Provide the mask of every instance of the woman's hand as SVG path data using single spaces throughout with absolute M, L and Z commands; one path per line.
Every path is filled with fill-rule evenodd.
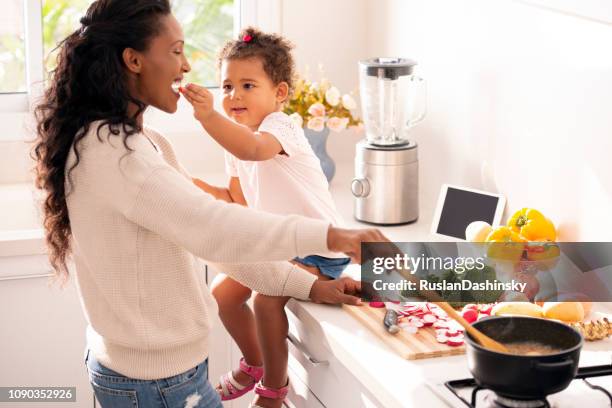
M 335 252 L 341 252 L 346 254 L 356 263 L 361 263 L 362 259 L 361 248 L 361 242 L 390 242 L 388 238 L 383 235 L 378 229 L 344 229 L 333 227 L 328 228 L 327 245 L 329 250 Z
M 194 108 L 194 117 L 203 124 L 214 112 L 214 98 L 212 93 L 206 88 L 189 82 L 185 87 L 181 87 L 180 91 L 187 100 Z
M 353 294 L 358 294 L 361 288 L 361 282 L 352 279 L 348 277 L 344 277 L 336 280 L 316 280 L 311 288 L 310 295 L 310 299 L 316 303 L 340 304 L 342 303 L 354 305 L 361 305 L 361 299 Z

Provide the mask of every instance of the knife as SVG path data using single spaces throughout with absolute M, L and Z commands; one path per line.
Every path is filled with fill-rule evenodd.
M 386 312 L 383 321 L 383 323 L 387 331 L 391 334 L 396 334 L 400 331 L 400 327 L 398 325 L 398 316 L 399 318 L 398 311 L 401 305 L 391 302 L 385 302 Z

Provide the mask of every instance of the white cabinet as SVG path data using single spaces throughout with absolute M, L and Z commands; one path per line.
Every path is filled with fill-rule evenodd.
M 324 408 L 324 406 L 310 390 L 306 384 L 302 380 L 293 370 L 290 365 L 288 373 L 290 384 L 289 391 L 285 400 L 285 405 L 290 408 Z
M 85 335 L 86 324 L 74 284 L 72 280 L 61 290 L 58 285 L 50 286 L 48 276 L 42 276 L 49 273 L 48 266 L 37 270 L 19 269 L 28 265 L 46 265 L 44 254 L 25 257 L 0 257 L 0 386 L 37 386 L 76 387 L 76 403 L 63 404 L 59 403 L 51 404 L 83 408 L 93 406 L 93 395 L 84 363 Z M 3 408 L 22 408 L 29 403 L 0 403 Z
M 373 394 L 362 385 L 348 368 L 341 363 L 333 354 L 327 342 L 325 334 L 319 322 L 305 313 L 301 313 L 301 309 L 295 301 L 291 301 L 287 307 L 290 324 L 289 368 L 309 389 L 313 397 L 323 406 L 329 408 L 335 408 L 384 407 Z

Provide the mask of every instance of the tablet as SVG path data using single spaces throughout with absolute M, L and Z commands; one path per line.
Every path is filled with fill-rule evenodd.
M 466 240 L 465 233 L 466 229 L 469 224 L 474 221 L 484 221 L 494 226 L 500 223 L 505 205 L 505 199 L 502 195 L 463 187 L 444 184 L 441 189 L 437 205 L 432 224 L 432 233 L 438 235 L 462 240 Z

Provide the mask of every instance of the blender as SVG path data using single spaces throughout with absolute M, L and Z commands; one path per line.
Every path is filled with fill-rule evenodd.
M 416 221 L 418 217 L 418 165 L 417 144 L 408 138 L 409 129 L 424 118 L 426 110 L 425 97 L 425 81 L 412 73 L 417 62 L 402 58 L 374 58 L 359 61 L 360 90 L 363 120 L 367 137 L 356 145 L 355 177 L 352 181 L 351 189 L 355 199 L 354 215 L 357 220 L 380 225 L 402 224 Z

